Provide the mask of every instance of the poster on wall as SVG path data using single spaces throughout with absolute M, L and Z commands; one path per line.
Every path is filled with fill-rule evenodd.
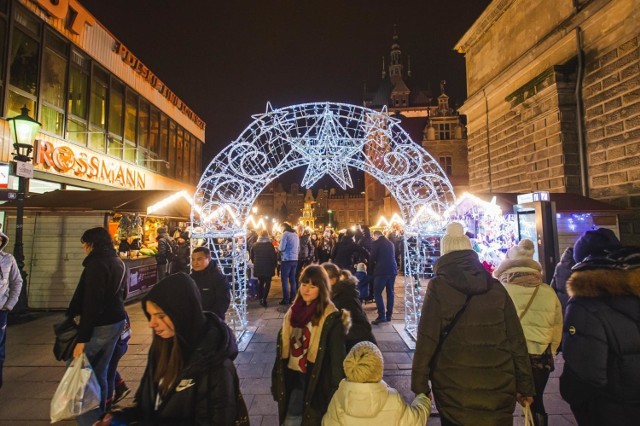
M 9 174 L 10 176 L 9 164 L 5 163 L 0 163 L 0 189 L 5 189 L 9 188 Z

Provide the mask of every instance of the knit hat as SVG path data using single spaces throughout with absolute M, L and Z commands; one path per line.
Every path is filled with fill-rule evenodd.
M 362 383 L 376 383 L 382 381 L 384 366 L 384 362 L 382 354 L 376 345 L 371 342 L 366 341 L 362 341 L 353 346 L 343 361 L 343 367 L 347 380 L 351 382 Z
M 494 272 L 495 277 L 499 278 L 501 274 L 507 271 L 512 272 L 536 272 L 541 273 L 542 269 L 541 264 L 533 259 L 535 248 L 533 241 L 526 239 L 522 239 L 519 244 L 509 249 L 505 258 Z
M 597 256 L 604 255 L 606 250 L 612 250 L 620 247 L 621 245 L 614 232 L 606 228 L 598 228 L 600 229 L 586 231 L 582 235 L 574 244 L 574 251 L 573 255 L 574 259 L 577 263 L 582 262 L 588 255 Z
M 453 222 L 447 225 L 445 235 L 442 237 L 440 246 L 442 255 L 455 251 L 468 250 L 472 250 L 471 240 L 465 235 L 463 225 L 457 222 Z
M 366 265 L 363 263 L 358 263 L 356 266 L 357 272 L 362 272 L 366 271 Z

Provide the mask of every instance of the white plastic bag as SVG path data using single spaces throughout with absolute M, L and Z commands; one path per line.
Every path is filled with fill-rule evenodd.
M 100 406 L 100 388 L 98 380 L 84 352 L 80 357 L 75 358 L 67 369 L 52 399 L 50 410 L 51 423 L 74 418 L 84 413 L 96 408 Z

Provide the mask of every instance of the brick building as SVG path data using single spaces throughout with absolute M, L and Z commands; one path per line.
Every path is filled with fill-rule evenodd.
M 543 191 L 576 193 L 629 209 L 631 213 L 620 216 L 620 233 L 624 243 L 640 244 L 640 99 L 640 58 L 639 51 L 640 5 L 638 0 L 545 0 L 534 2 L 523 0 L 494 0 L 456 45 L 456 50 L 466 56 L 468 98 L 459 111 L 467 116 L 469 175 L 470 190 L 477 192 L 520 192 Z

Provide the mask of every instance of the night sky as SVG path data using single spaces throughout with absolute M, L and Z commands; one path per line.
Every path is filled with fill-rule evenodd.
M 410 54 L 413 84 L 418 87 L 430 87 L 437 95 L 440 80 L 447 80 L 447 91 L 454 106 L 462 104 L 466 95 L 464 57 L 453 50 L 455 44 L 487 6 L 491 0 L 436 1 L 432 0 L 391 1 L 365 0 L 291 0 L 231 1 L 209 0 L 79 0 L 85 7 L 207 123 L 205 141 L 204 164 L 238 136 L 252 122 L 251 115 L 263 111 L 268 100 L 276 108 L 304 102 L 334 101 L 361 105 L 364 83 L 372 91 L 380 83 L 382 55 L 388 57 L 395 24 L 403 56 Z

